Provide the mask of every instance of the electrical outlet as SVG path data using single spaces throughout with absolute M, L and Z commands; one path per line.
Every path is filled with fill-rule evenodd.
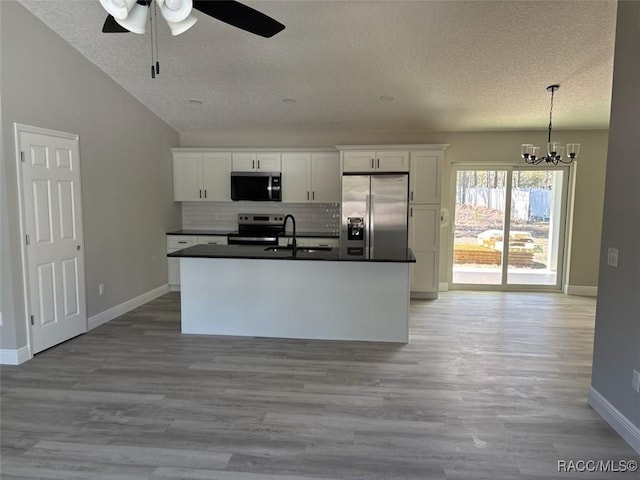
M 608 250 L 607 263 L 609 266 L 616 267 L 618 266 L 618 249 L 616 248 L 609 247 Z
M 99 294 L 101 297 L 104 293 L 104 284 L 99 284 L 99 289 L 98 287 Z
M 635 392 L 640 393 L 640 372 L 634 369 L 633 371 L 632 384 L 632 388 Z

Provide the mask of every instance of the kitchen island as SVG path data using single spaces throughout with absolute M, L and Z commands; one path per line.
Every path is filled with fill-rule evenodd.
M 220 245 L 198 245 L 167 255 L 180 260 L 181 274 L 181 328 L 183 334 L 204 334 L 315 339 L 408 342 L 408 329 L 410 282 L 410 265 L 416 261 L 411 249 L 395 249 L 377 250 L 366 255 L 362 252 L 342 252 L 338 249 L 299 249 L 294 256 L 291 249 L 279 247 Z

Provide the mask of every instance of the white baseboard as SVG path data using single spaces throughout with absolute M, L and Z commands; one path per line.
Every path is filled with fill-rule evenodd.
M 587 402 L 614 430 L 640 455 L 640 428 L 632 423 L 605 398 L 597 390 L 591 386 L 588 392 Z
M 163 285 L 161 286 L 125 302 L 88 318 L 87 325 L 89 330 L 91 330 L 150 301 L 170 291 L 169 285 Z
M 440 282 L 439 285 L 439 291 L 441 292 L 445 292 L 449 291 L 449 283 L 447 282 Z
M 410 292 L 410 298 L 413 299 L 437 299 L 438 297 L 438 292 L 425 292 L 414 291 Z
M 565 284 L 563 288 L 563 292 L 568 295 L 584 296 L 597 297 L 597 287 L 589 286 L 578 286 Z
M 179 291 L 177 292 L 181 291 L 181 288 L 179 284 L 177 285 L 169 285 L 170 289 L 170 291 L 174 292 Z
M 10 349 L 0 349 L 0 364 L 7 365 L 18 365 L 25 362 L 31 358 L 30 350 L 28 346 L 24 346 L 14 350 Z

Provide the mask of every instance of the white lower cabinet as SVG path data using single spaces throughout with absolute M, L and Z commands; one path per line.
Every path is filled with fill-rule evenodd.
M 167 253 L 172 253 L 198 244 L 227 245 L 227 235 L 205 235 L 201 236 L 187 235 L 167 235 Z M 167 258 L 168 276 L 168 283 L 172 291 L 180 289 L 180 258 Z
M 416 297 L 431 298 L 437 298 L 439 285 L 439 269 L 438 258 L 440 223 L 440 206 L 436 204 L 425 204 L 421 205 L 410 205 L 409 228 L 409 246 L 416 257 L 416 263 L 412 265 L 411 286 L 412 295 Z

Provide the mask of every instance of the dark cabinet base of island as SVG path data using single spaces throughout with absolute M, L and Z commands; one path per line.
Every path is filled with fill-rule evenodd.
M 390 342 L 408 343 L 408 331 L 411 258 L 400 261 L 331 261 L 246 258 L 213 258 L 200 255 L 189 256 L 187 248 L 181 256 L 181 308 L 182 334 L 196 334 Z

